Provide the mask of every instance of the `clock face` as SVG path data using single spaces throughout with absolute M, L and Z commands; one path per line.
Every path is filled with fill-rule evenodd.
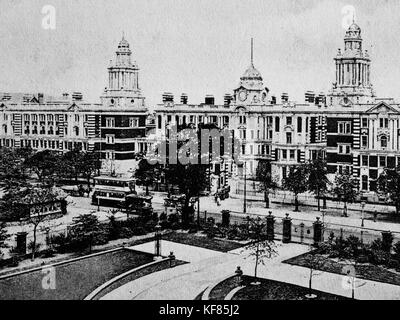
M 266 95 L 267 96 L 265 92 L 263 92 L 262 96 L 262 100 L 264 103 L 266 99 Z
M 243 90 L 244 91 L 240 91 L 239 94 L 239 98 L 241 101 L 245 101 L 247 97 L 247 92 Z

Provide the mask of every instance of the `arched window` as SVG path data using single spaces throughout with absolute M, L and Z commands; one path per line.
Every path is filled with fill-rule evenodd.
M 77 126 L 74 127 L 74 132 L 77 137 L 79 134 L 79 127 Z
M 7 125 L 5 124 L 3 124 L 2 128 L 3 126 L 3 131 L 6 135 L 7 133 Z
M 381 144 L 381 148 L 387 148 L 387 137 L 385 136 L 381 136 L 380 140 Z

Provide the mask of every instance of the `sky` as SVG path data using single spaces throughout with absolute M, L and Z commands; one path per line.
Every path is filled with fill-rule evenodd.
M 202 103 L 206 94 L 214 94 L 217 103 L 223 103 L 223 95 L 238 87 L 239 79 L 250 63 L 250 38 L 254 37 L 254 65 L 261 73 L 270 93 L 279 96 L 284 92 L 289 93 L 290 100 L 304 102 L 304 91 L 328 92 L 334 80 L 335 71 L 333 59 L 338 49 L 343 47 L 344 21 L 348 21 L 348 13 L 342 11 L 345 6 L 354 6 L 357 24 L 362 28 L 363 47 L 368 50 L 372 60 L 371 79 L 378 97 L 400 97 L 399 87 L 400 73 L 399 62 L 400 0 L 365 0 L 359 1 L 319 0 L 84 0 L 0 0 L 0 92 L 42 92 L 53 95 L 76 91 L 82 92 L 86 101 L 97 102 L 107 83 L 107 67 L 124 32 L 133 52 L 133 56 L 140 68 L 139 82 L 149 108 L 161 101 L 162 92 L 173 92 L 177 101 L 182 92 L 189 94 L 189 103 Z M 48 4 L 55 8 L 55 29 L 43 28 L 43 19 L 49 26 L 48 11 L 42 8 Z

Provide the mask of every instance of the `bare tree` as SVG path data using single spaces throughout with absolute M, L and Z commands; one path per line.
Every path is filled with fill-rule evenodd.
M 249 236 L 251 240 L 249 244 L 244 248 L 250 251 L 249 256 L 255 260 L 254 275 L 255 281 L 251 284 L 257 285 L 261 283 L 257 281 L 257 274 L 258 268 L 260 264 L 265 265 L 265 260 L 270 259 L 278 255 L 276 248 L 277 247 L 273 240 L 268 240 L 266 232 L 266 220 L 259 217 L 257 218 L 252 218 L 248 217 Z

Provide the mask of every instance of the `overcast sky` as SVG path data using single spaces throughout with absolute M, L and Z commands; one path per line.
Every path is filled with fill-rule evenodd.
M 140 85 L 149 107 L 160 102 L 163 91 L 171 91 L 178 97 L 182 91 L 187 93 L 191 103 L 203 102 L 205 94 L 214 94 L 218 103 L 223 103 L 223 93 L 229 93 L 237 86 L 240 77 L 250 63 L 250 38 L 254 37 L 255 47 L 254 64 L 261 73 L 270 92 L 279 96 L 283 92 L 288 92 L 291 99 L 303 102 L 305 91 L 310 90 L 327 92 L 334 80 L 334 57 L 339 47 L 343 47 L 344 30 L 342 8 L 347 5 L 353 5 L 356 10 L 356 19 L 362 30 L 363 45 L 370 53 L 372 61 L 372 73 L 371 78 L 378 96 L 399 98 L 400 69 L 399 65 L 400 1 L 378 0 L 348 1 L 314 0 L 180 0 L 61 0 L 0 0 L 0 91 L 15 92 L 44 92 L 50 94 L 60 94 L 64 92 L 81 91 L 87 101 L 97 102 L 107 82 L 107 66 L 114 53 L 124 30 L 140 70 Z M 42 7 L 50 4 L 56 8 L 56 30 L 45 30 L 42 26 Z

